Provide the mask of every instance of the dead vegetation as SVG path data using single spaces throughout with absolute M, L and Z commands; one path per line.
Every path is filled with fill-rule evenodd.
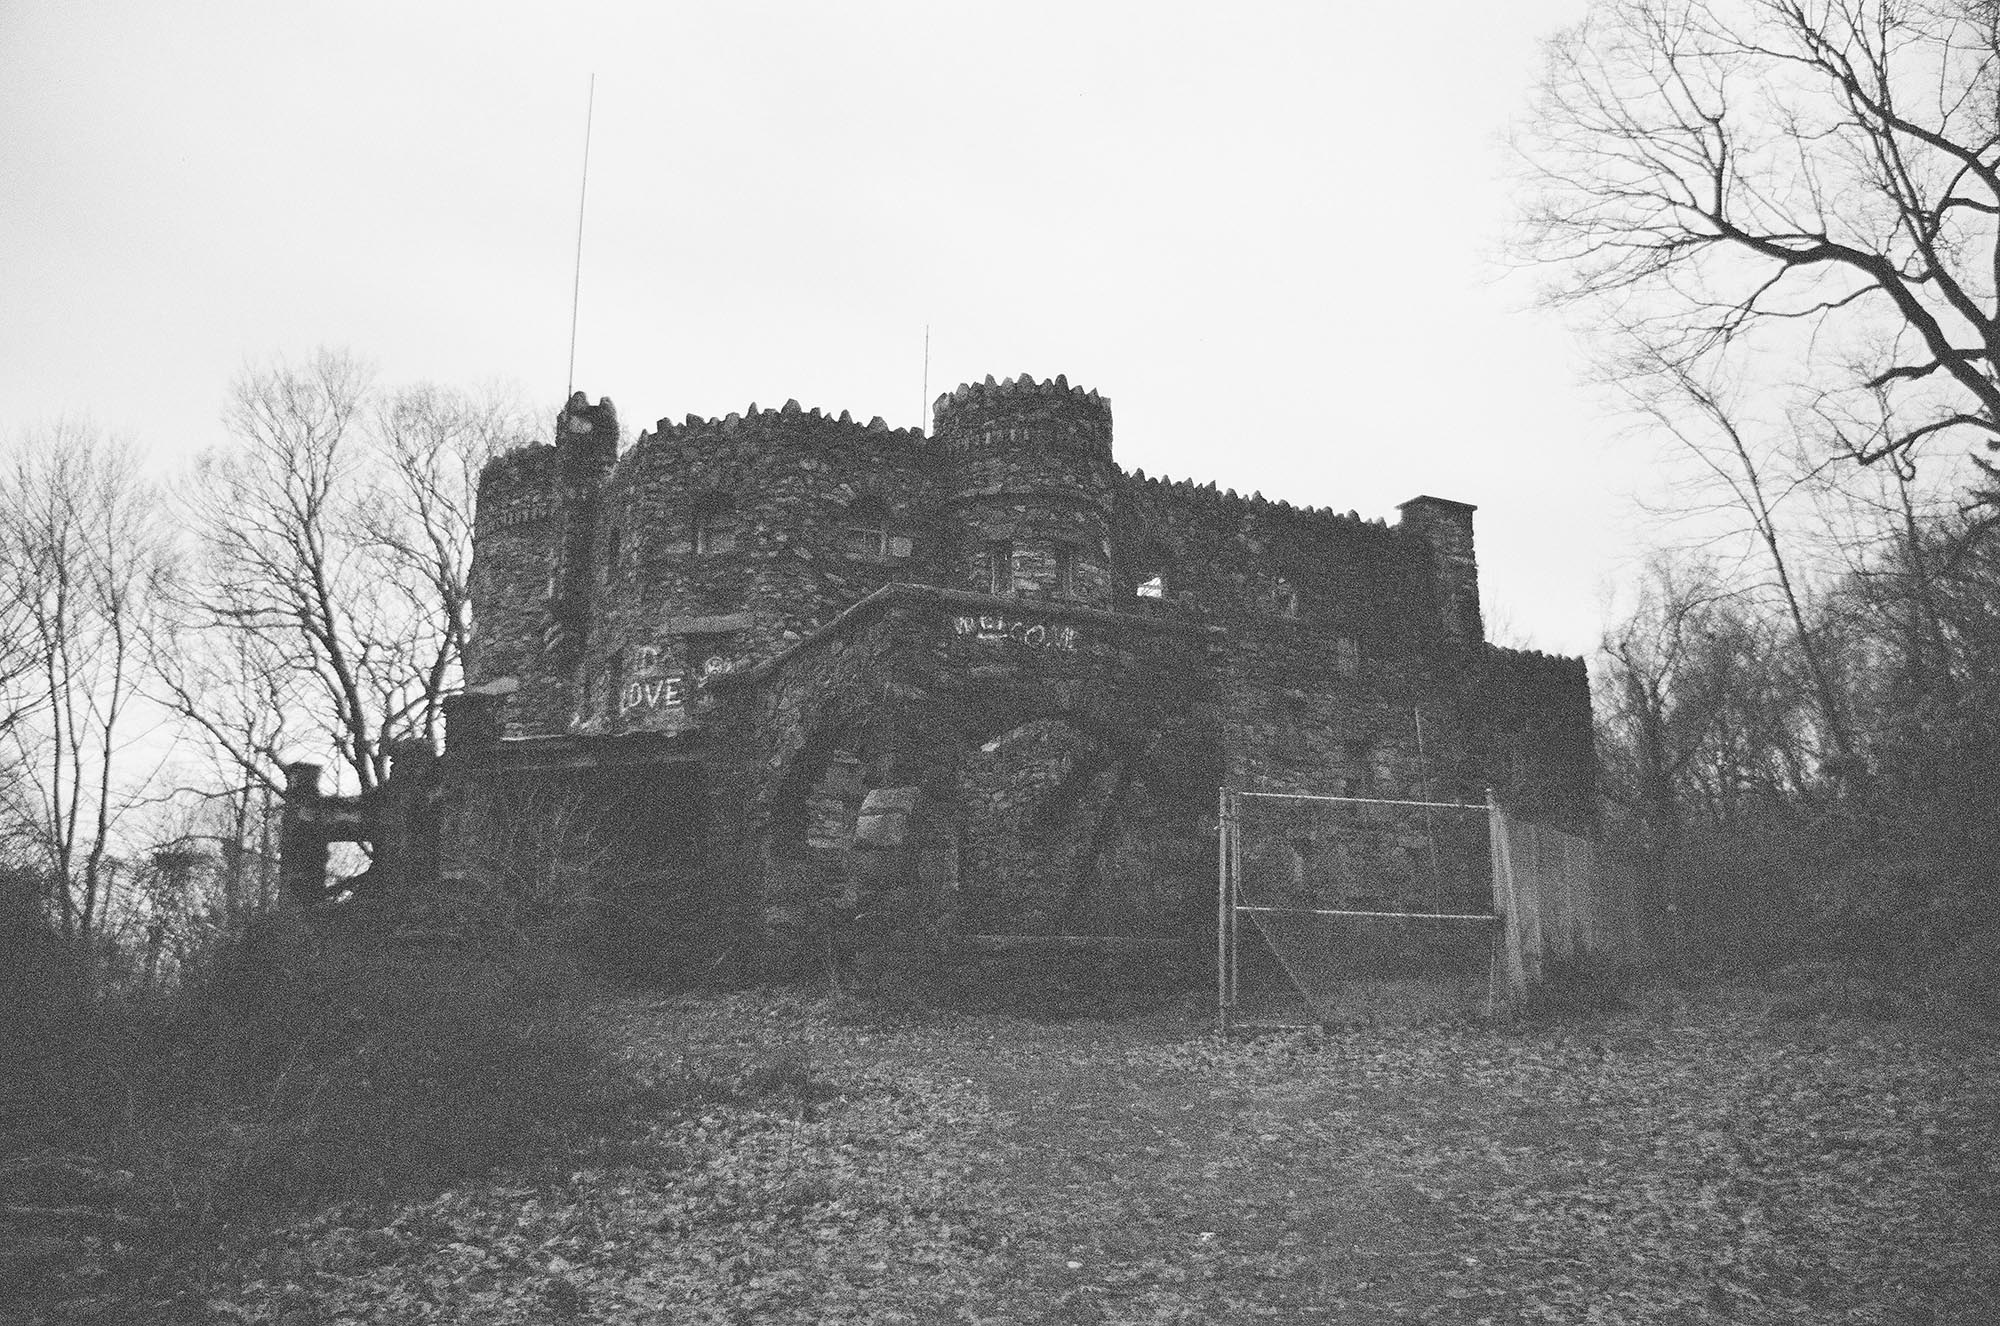
M 1207 1322 L 1214 1321 L 1747 1323 L 1810 1320 L 1980 1323 L 2000 1300 L 2000 1264 L 1989 1235 L 2000 1206 L 1993 1093 L 2000 1084 L 2000 1040 L 1982 1023 L 1824 973 L 1793 973 L 1772 988 L 1630 992 L 1625 1008 L 1501 1026 L 1365 1029 L 1224 1043 L 1204 1034 L 1194 1002 L 1116 1021 L 1033 1022 L 1006 1016 L 880 1009 L 786 992 L 605 998 L 592 1015 L 592 1042 L 620 1081 L 581 1127 L 530 1150 L 464 1154 L 383 1188 L 322 1189 L 319 1200 L 205 1225 L 149 1300 L 108 1294 L 102 1268 L 72 1267 L 27 1319 L 336 1322 Z

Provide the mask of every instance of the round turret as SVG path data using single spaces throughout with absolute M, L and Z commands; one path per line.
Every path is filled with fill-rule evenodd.
M 978 591 L 1110 607 L 1113 590 L 1110 538 L 1114 480 L 1110 402 L 1096 392 L 1071 387 L 1061 375 L 1043 383 L 1024 373 L 1020 378 L 964 385 L 938 398 L 934 407 L 934 439 L 947 467 L 946 491 L 965 537 L 959 560 L 960 584 Z
M 468 687 L 504 686 L 510 692 L 504 720 L 511 735 L 563 731 L 574 706 L 574 673 L 588 596 L 588 557 L 600 486 L 617 457 L 618 427 L 615 409 L 607 398 L 594 405 L 579 391 L 556 416 L 554 445 L 538 444 L 512 450 L 486 463 L 478 482 L 471 589 L 477 617 L 464 668 Z
M 918 429 L 891 429 L 879 418 L 864 422 L 787 400 L 783 407 L 712 418 L 663 419 L 626 452 L 603 487 L 595 552 L 597 584 L 584 655 L 581 732 L 676 731 L 699 722 L 707 679 L 767 659 L 888 582 L 937 579 L 936 497 L 930 447 Z

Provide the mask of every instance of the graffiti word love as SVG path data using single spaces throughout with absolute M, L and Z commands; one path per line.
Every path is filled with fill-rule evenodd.
M 1074 627 L 1031 622 L 992 615 L 962 615 L 954 619 L 955 634 L 973 637 L 983 642 L 1014 641 L 1032 648 L 1072 651 L 1077 647 L 1078 633 Z
M 683 678 L 674 676 L 647 680 L 636 680 L 626 683 L 620 695 L 620 712 L 635 709 L 674 708 L 683 705 Z

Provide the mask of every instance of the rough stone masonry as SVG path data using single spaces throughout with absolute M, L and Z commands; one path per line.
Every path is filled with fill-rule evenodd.
M 1213 895 L 1216 788 L 1481 801 L 1488 790 L 1541 819 L 1587 819 L 1594 769 L 1584 663 L 1484 643 L 1472 505 L 1425 495 L 1402 503 L 1397 524 L 1122 471 L 1113 460 L 1111 403 L 1096 392 L 1027 376 L 965 385 L 936 399 L 931 433 L 784 407 L 662 422 L 621 453 L 614 407 L 576 394 L 558 416 L 554 441 L 499 456 L 481 474 L 472 579 L 476 619 L 464 692 L 449 701 L 446 750 L 404 746 L 384 790 L 367 802 L 321 795 L 313 766 L 293 768 L 285 841 L 288 877 L 303 896 L 322 893 L 328 840 L 371 841 L 376 885 L 416 889 L 494 866 L 496 850 L 568 860 L 628 906 L 716 918 L 772 955 L 811 949 L 836 928 L 879 934 L 1197 936 Z M 1353 897 L 1393 908 L 1409 880 L 1384 868 Z

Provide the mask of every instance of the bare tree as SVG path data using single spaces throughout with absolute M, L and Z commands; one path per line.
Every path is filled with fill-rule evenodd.
M 144 676 L 142 643 L 171 563 L 156 498 L 138 476 L 131 452 L 83 425 L 66 422 L 26 439 L 0 477 L 0 601 L 32 663 L 4 735 L 16 772 L 7 808 L 44 881 L 46 907 L 63 936 L 88 940 L 105 921 L 112 885 L 112 847 L 119 820 L 135 803 L 158 758 L 132 747 L 145 716 L 137 701 Z
M 363 509 L 363 532 L 389 570 L 384 589 L 403 598 L 403 612 L 434 624 L 436 635 L 424 645 L 427 691 L 436 695 L 452 680 L 465 655 L 471 622 L 469 579 L 478 474 L 488 460 L 533 434 L 523 410 L 497 393 L 478 395 L 420 383 L 377 401 L 370 420 L 374 471 L 371 498 Z M 424 707 L 422 735 L 435 738 L 440 714 L 435 704 Z
M 183 747 L 195 751 L 192 761 L 183 761 L 177 799 L 185 813 L 175 832 L 190 841 L 212 843 L 218 862 L 219 909 L 225 922 L 270 904 L 276 888 L 273 816 L 284 787 L 283 762 L 301 727 L 298 716 L 306 707 L 298 678 L 287 668 L 283 655 L 261 634 L 235 629 L 203 629 L 201 613 L 189 613 L 182 603 L 151 637 L 150 668 L 161 702 L 181 720 Z
M 1584 23 L 1554 39 L 1533 118 L 1519 140 L 1532 188 L 1523 248 L 1535 260 L 1556 265 L 1550 293 L 1557 301 L 1588 301 L 1599 316 L 1670 363 L 1728 351 L 1789 362 L 1791 379 L 1814 393 L 1887 392 L 1898 427 L 1876 435 L 1845 435 L 1842 449 L 1865 461 L 1913 453 L 1928 438 L 1957 429 L 2000 438 L 2000 7 L 1978 0 L 1595 0 Z
M 387 773 L 389 743 L 408 736 L 436 737 L 444 695 L 456 684 L 469 621 L 466 581 L 475 478 L 488 454 L 518 438 L 509 410 L 432 388 L 415 388 L 383 398 L 373 391 L 368 372 L 349 355 L 323 350 L 304 361 L 247 370 L 234 385 L 226 418 L 232 444 L 202 459 L 186 498 L 202 557 L 198 591 L 187 600 L 195 627 L 245 633 L 256 703 L 275 703 L 291 714 L 291 736 L 315 734 L 365 791 L 375 788 Z M 255 738 L 239 712 L 226 721 L 210 713 L 203 728 L 267 787 L 275 782 L 270 743 Z M 189 712 L 200 709 L 206 686 L 181 684 L 177 692 Z
M 1759 425 L 1715 366 L 1654 356 L 1641 371 L 1623 379 L 1631 401 L 1693 466 L 1696 487 L 1719 494 L 1719 503 L 1753 540 L 1764 572 L 1756 579 L 1780 607 L 1796 658 L 1810 686 L 1821 734 L 1837 771 L 1851 768 L 1856 748 L 1824 632 L 1811 603 L 1811 576 L 1794 556 L 1783 507 L 1802 490 L 1809 494 L 1832 460 L 1809 460 L 1771 438 L 1774 430 L 1795 444 L 1798 434 L 1789 421 Z

